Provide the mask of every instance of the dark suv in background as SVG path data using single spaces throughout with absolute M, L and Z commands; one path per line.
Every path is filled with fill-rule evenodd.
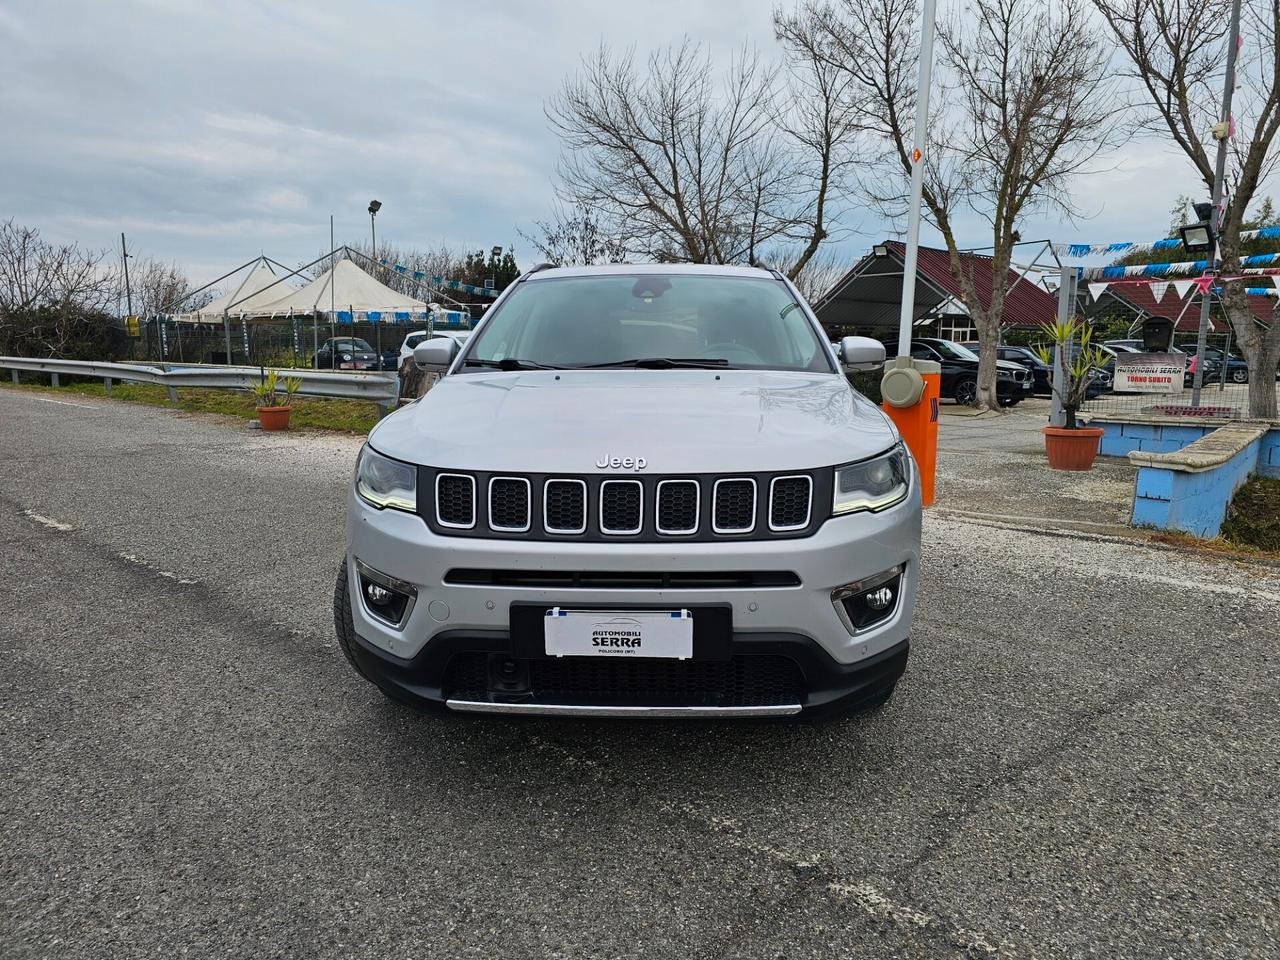
M 1052 373 L 1050 368 L 1038 358 L 1031 348 L 1024 346 L 1015 346 L 1002 344 L 997 346 L 997 359 L 1020 364 L 1031 371 L 1033 380 L 1033 393 L 1037 395 L 1051 395 L 1051 385 Z M 977 355 L 980 344 L 976 341 L 967 341 L 959 344 Z
M 979 358 L 975 353 L 958 343 L 940 338 L 918 338 L 911 341 L 911 355 L 915 358 L 935 361 L 941 364 L 941 396 L 955 400 L 958 404 L 971 405 L 976 401 Z M 1033 373 L 1023 364 L 997 359 L 997 394 L 1002 406 L 1012 406 L 1033 395 Z

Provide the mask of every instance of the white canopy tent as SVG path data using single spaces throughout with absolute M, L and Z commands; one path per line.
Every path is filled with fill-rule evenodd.
M 258 318 L 269 317 L 347 313 L 342 319 L 347 321 L 361 319 L 393 321 L 396 313 L 415 313 L 425 317 L 429 308 L 426 302 L 395 291 L 371 276 L 349 259 L 343 259 L 307 285 L 268 302 L 256 304 L 253 310 L 244 312 Z M 377 316 L 384 313 L 391 315 L 384 317 Z
M 259 257 L 246 277 L 230 291 L 196 310 L 173 316 L 176 321 L 211 323 L 221 323 L 226 315 L 237 317 L 242 313 L 252 314 L 265 305 L 294 291 L 285 283 L 280 283 L 281 278 L 273 270 L 265 257 Z

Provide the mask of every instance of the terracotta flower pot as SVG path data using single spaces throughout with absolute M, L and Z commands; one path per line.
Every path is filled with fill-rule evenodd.
M 260 407 L 256 408 L 259 422 L 262 430 L 267 431 L 284 430 L 288 428 L 291 406 L 277 406 L 275 407 Z
M 1074 429 L 1046 426 L 1041 431 L 1045 437 L 1045 445 L 1050 469 L 1069 471 L 1086 471 L 1091 469 L 1098 451 L 1103 433 L 1103 428 L 1079 427 Z

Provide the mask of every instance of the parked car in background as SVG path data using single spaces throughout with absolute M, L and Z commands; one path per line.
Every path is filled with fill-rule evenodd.
M 313 355 L 313 366 L 317 369 L 374 370 L 379 369 L 381 358 L 364 339 L 348 337 L 327 339 Z
M 404 361 L 412 358 L 414 348 L 429 338 L 433 335 L 425 330 L 419 330 L 408 333 L 399 349 L 397 361 L 392 369 L 399 369 Z M 439 337 L 448 337 L 455 340 L 460 347 L 465 343 L 471 331 L 437 331 L 434 336 Z
M 1234 354 L 1225 353 L 1221 348 L 1206 346 L 1205 352 L 1206 368 L 1206 380 L 1210 379 L 1209 372 L 1211 368 L 1214 372 L 1212 380 L 1217 381 L 1225 364 L 1226 370 L 1226 381 L 1239 384 L 1247 383 L 1249 379 L 1249 371 L 1247 362 Z
M 1029 369 L 1032 374 L 1033 393 L 1037 395 L 1051 395 L 1051 369 L 1039 359 L 1030 347 L 1000 344 L 997 348 L 997 359 L 1017 363 Z M 978 341 L 967 341 L 960 344 L 976 354 L 980 345 Z
M 911 355 L 915 358 L 935 361 L 942 365 L 940 396 L 955 400 L 958 404 L 971 405 L 976 401 L 979 358 L 974 352 L 956 342 L 938 338 L 918 338 L 911 341 Z M 1033 395 L 1033 379 L 1031 371 L 1023 364 L 997 359 L 997 395 L 1002 406 L 1012 406 Z

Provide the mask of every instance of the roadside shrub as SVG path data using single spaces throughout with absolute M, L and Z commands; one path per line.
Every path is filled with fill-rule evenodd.
M 22 310 L 6 311 L 0 319 L 0 355 L 85 360 L 113 360 L 127 358 L 129 351 L 129 340 L 118 319 L 104 312 L 80 309 L 74 306 L 54 306 L 50 305 Z
M 1229 541 L 1267 551 L 1280 552 L 1280 479 L 1253 477 L 1236 492 L 1229 507 L 1221 534 Z

